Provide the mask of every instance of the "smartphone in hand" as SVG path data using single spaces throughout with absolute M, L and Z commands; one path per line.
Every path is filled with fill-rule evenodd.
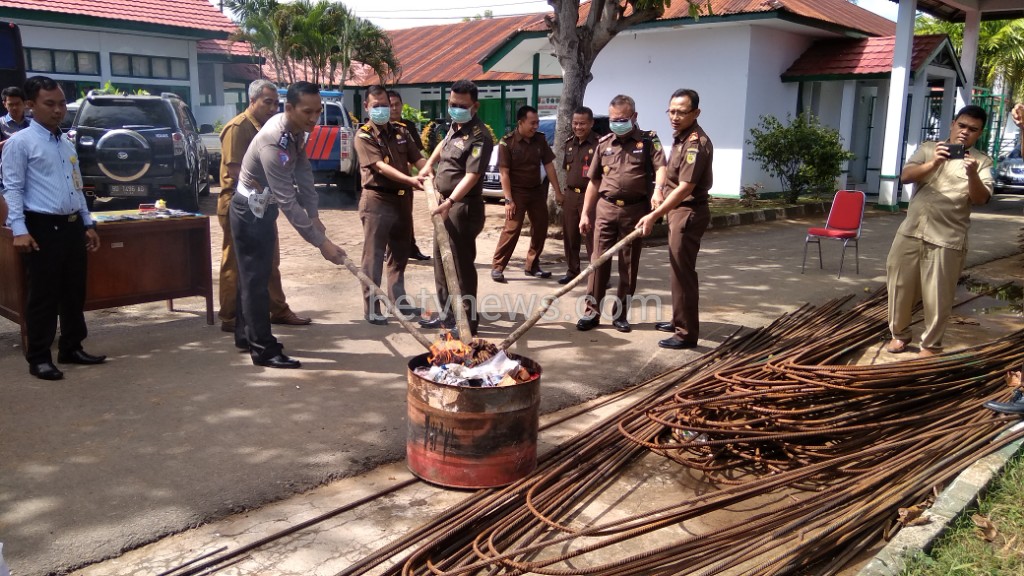
M 955 144 L 947 143 L 946 148 L 948 152 L 948 159 L 964 159 L 966 152 L 965 148 L 963 144 Z

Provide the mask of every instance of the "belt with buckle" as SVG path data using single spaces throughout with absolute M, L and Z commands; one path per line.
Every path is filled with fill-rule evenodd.
M 612 198 L 606 195 L 602 194 L 600 196 L 603 200 L 620 207 L 628 206 L 648 202 L 647 197 L 641 197 L 626 199 L 620 199 Z
M 573 191 L 577 193 L 577 194 L 582 193 L 582 190 L 579 188 L 571 188 Z
M 258 188 L 258 184 L 241 182 L 238 182 L 236 186 L 235 192 L 248 199 L 252 194 L 257 192 Z M 275 204 L 276 200 L 272 193 L 271 194 L 268 204 Z
M 374 191 L 385 193 L 395 194 L 398 196 L 403 196 L 409 191 L 406 189 L 396 189 L 373 185 L 367 185 L 363 187 L 365 188 Z
M 74 213 L 65 215 L 61 214 L 52 214 L 29 211 L 24 211 L 25 216 L 53 222 L 66 223 L 73 223 L 79 220 L 79 213 Z

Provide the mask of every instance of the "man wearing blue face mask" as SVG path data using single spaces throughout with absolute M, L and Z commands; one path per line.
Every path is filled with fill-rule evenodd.
M 381 284 L 386 249 L 390 249 L 391 256 L 387 259 L 388 281 L 386 288 L 389 296 L 404 316 L 417 316 L 422 312 L 408 301 L 404 284 L 404 274 L 411 250 L 410 238 L 412 231 L 413 190 L 422 190 L 422 178 L 411 177 L 410 164 L 422 170 L 425 163 L 413 137 L 401 122 L 392 122 L 388 92 L 378 84 L 367 88 L 365 105 L 370 121 L 360 128 L 355 139 L 355 149 L 359 159 L 363 193 L 360 200 L 359 213 L 364 229 L 364 244 L 361 263 L 362 271 L 377 284 Z M 364 318 L 373 325 L 385 325 L 387 321 L 377 297 L 364 287 Z
M 640 131 L 636 126 L 635 100 L 625 95 L 618 95 L 610 102 L 609 113 L 611 133 L 599 139 L 590 167 L 588 185 L 579 227 L 583 236 L 593 232 L 594 256 L 602 254 L 635 229 L 637 223 L 651 210 L 651 198 L 654 182 L 661 186 L 665 179 L 665 159 L 661 143 L 656 133 Z M 616 296 L 612 303 L 613 326 L 620 332 L 631 332 L 628 317 L 629 305 L 636 288 L 642 239 L 638 238 L 618 252 L 618 272 L 619 284 Z M 607 261 L 588 278 L 586 311 L 577 324 L 577 330 L 586 331 L 598 327 L 610 273 L 611 262 Z
M 458 281 L 472 332 L 476 334 L 478 319 L 476 313 L 476 299 L 478 279 L 474 263 L 476 255 L 476 238 L 483 229 L 485 218 L 482 194 L 483 176 L 494 145 L 487 126 L 475 115 L 479 108 L 477 87 L 472 81 L 460 80 L 451 85 L 448 112 L 453 124 L 444 140 L 436 147 L 421 175 L 425 177 L 435 176 L 435 187 L 441 198 L 435 213 L 441 216 L 450 239 L 450 247 L 455 260 Z M 434 254 L 435 284 L 441 308 L 437 317 L 419 322 L 425 328 L 452 328 L 455 324 L 450 297 L 441 260 L 439 247 L 435 243 Z

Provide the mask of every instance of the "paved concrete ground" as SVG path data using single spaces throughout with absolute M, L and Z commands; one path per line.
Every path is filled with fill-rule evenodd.
M 276 329 L 288 352 L 303 360 L 303 371 L 272 371 L 252 366 L 246 355 L 234 352 L 231 336 L 204 324 L 201 299 L 177 300 L 174 313 L 157 303 L 88 313 L 91 335 L 86 349 L 112 356 L 106 366 L 68 367 L 65 381 L 46 384 L 27 376 L 14 324 L 0 320 L 0 535 L 6 557 L 18 576 L 58 572 L 118 555 L 121 551 L 241 510 L 256 508 L 325 483 L 375 469 L 404 457 L 405 362 L 421 349 L 396 323 L 380 329 L 363 323 L 357 282 L 346 272 L 326 264 L 286 226 L 282 225 L 284 287 L 294 309 L 317 319 L 310 327 Z M 842 280 L 834 278 L 839 254 L 835 243 L 824 246 L 826 269 L 799 274 L 806 221 L 786 221 L 708 232 L 701 258 L 704 352 L 739 326 L 759 326 L 796 307 L 879 286 L 884 280 L 884 255 L 902 216 L 871 212 L 865 223 L 858 276 L 850 258 Z M 570 406 L 642 380 L 703 351 L 671 352 L 657 348 L 653 321 L 668 318 L 668 264 L 664 245 L 646 248 L 638 292 L 662 298 L 663 306 L 650 306 L 632 334 L 624 335 L 606 327 L 585 334 L 575 331 L 572 305 L 563 305 L 558 320 L 541 323 L 514 349 L 544 365 L 543 413 Z M 975 217 L 969 266 L 1016 253 L 1024 198 L 1000 196 Z M 488 227 L 480 242 L 481 295 L 507 301 L 507 294 L 538 298 L 558 285 L 517 275 L 526 248 L 523 242 L 510 269 L 508 286 L 493 285 L 486 273 L 498 231 L 500 206 L 489 206 Z M 325 212 L 329 233 L 355 256 L 361 248 L 358 219 L 350 209 Z M 432 289 L 431 267 L 415 263 L 406 278 L 411 292 Z M 507 313 L 483 326 L 482 337 L 498 340 L 516 325 Z M 557 274 L 563 271 L 559 242 L 551 242 L 543 264 Z M 373 474 L 397 475 L 403 467 L 400 462 Z M 969 332 L 951 335 L 951 346 L 973 338 Z M 214 246 L 220 241 L 214 224 Z

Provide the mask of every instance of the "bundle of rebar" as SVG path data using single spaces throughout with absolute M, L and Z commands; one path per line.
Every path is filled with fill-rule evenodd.
M 885 333 L 885 295 L 878 293 L 851 308 L 848 297 L 817 307 L 806 306 L 765 327 L 729 341 L 708 355 L 659 377 L 645 397 L 544 455 L 536 472 L 506 489 L 482 491 L 342 572 L 338 576 L 373 573 L 386 575 L 535 574 L 575 575 L 774 574 L 835 574 L 860 552 L 897 528 L 897 511 L 919 505 L 971 463 L 1021 437 L 1020 433 L 1002 434 L 1016 418 L 987 411 L 980 404 L 1010 395 L 1002 376 L 1024 360 L 1024 332 L 956 353 L 873 366 L 843 365 L 839 361 Z M 661 489 L 647 500 L 658 503 L 638 512 L 601 515 L 587 509 L 651 451 L 676 461 L 678 475 L 694 474 L 706 481 L 707 490 L 674 494 Z M 717 514 L 714 524 L 699 520 Z

